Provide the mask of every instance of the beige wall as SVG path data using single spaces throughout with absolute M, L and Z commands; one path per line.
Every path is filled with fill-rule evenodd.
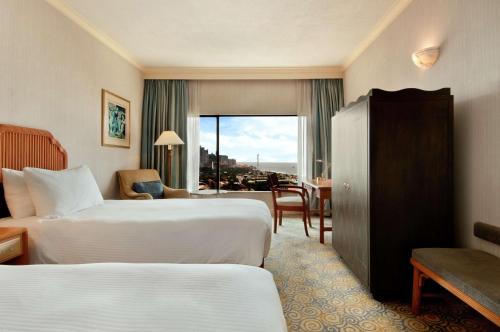
M 116 180 L 113 173 L 118 169 L 138 167 L 140 150 L 140 115 L 143 87 L 142 73 L 42 0 L 0 0 L 0 122 L 46 129 L 52 132 L 68 151 L 70 167 L 82 164 L 88 164 L 92 170 L 105 197 L 113 197 L 116 193 Z M 102 147 L 100 142 L 101 88 L 109 90 L 131 101 L 131 149 Z
M 458 241 L 461 245 L 483 249 L 500 256 L 500 248 L 472 236 L 473 223 L 478 220 L 500 226 L 500 41 L 500 0 L 415 0 L 346 71 L 344 82 L 346 102 L 352 101 L 373 87 L 391 90 L 412 87 L 427 89 L 437 89 L 443 87 L 451 87 L 455 100 L 455 214 Z M 440 60 L 428 71 L 418 69 L 411 63 L 411 53 L 418 49 L 436 45 L 442 47 Z

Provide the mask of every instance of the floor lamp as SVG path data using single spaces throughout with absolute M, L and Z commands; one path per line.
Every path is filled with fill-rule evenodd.
M 163 146 L 168 145 L 167 158 L 167 167 L 168 171 L 167 186 L 172 186 L 172 163 L 173 149 L 173 145 L 180 145 L 185 144 L 174 131 L 163 131 L 154 144 L 156 146 Z

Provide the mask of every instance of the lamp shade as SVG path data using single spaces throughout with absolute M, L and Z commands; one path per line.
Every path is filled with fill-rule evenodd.
M 176 131 L 163 131 L 154 144 L 155 145 L 180 145 L 184 144 L 184 143 L 175 132 Z
M 439 48 L 437 47 L 432 47 L 424 49 L 414 52 L 412 55 L 412 59 L 415 65 L 420 68 L 424 69 L 428 69 L 431 68 L 438 59 L 440 52 Z

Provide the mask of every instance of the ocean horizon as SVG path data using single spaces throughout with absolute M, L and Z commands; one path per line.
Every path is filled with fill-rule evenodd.
M 297 163 L 295 162 L 260 162 L 259 165 L 258 169 L 262 171 L 281 173 L 293 175 L 297 175 Z M 240 164 L 257 167 L 257 163 L 255 162 L 238 162 L 238 164 Z

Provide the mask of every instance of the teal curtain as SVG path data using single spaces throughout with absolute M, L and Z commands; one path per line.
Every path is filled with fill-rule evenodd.
M 343 79 L 318 79 L 312 81 L 312 119 L 313 147 L 313 177 L 325 176 L 330 177 L 331 153 L 331 118 L 344 106 Z M 319 159 L 323 162 L 318 162 Z
M 154 143 L 163 131 L 167 130 L 171 130 L 175 131 L 185 144 L 173 146 L 172 173 L 171 186 L 175 188 L 186 188 L 187 166 L 187 153 L 186 149 L 187 129 L 188 91 L 188 82 L 184 80 L 145 80 L 144 85 L 144 91 L 142 117 L 141 158 L 141 168 L 150 168 L 157 169 L 163 182 L 167 183 L 167 176 L 168 172 L 167 163 L 167 146 L 154 146 Z

